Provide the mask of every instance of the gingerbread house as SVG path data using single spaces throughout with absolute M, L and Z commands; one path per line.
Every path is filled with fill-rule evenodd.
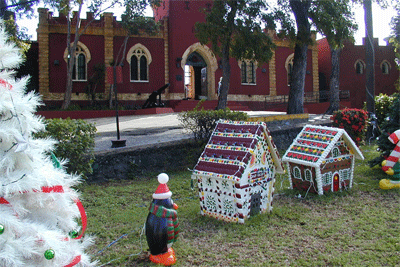
M 242 223 L 251 216 L 272 210 L 272 203 L 276 173 L 283 173 L 284 169 L 278 152 L 270 134 L 264 122 L 223 121 L 219 120 L 211 136 L 192 173 L 192 179 L 197 181 L 199 193 L 201 214 L 230 222 Z
M 317 193 L 322 196 L 324 192 L 331 191 L 333 192 L 352 187 L 354 166 L 355 158 L 364 160 L 362 153 L 354 142 L 344 129 L 320 126 L 306 125 L 297 136 L 284 155 L 282 161 L 286 163 L 289 175 L 290 187 L 311 192 Z

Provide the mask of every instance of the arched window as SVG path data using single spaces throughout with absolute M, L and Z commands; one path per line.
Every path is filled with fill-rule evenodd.
M 137 44 L 130 48 L 127 54 L 127 58 L 126 58 L 130 65 L 130 78 L 131 82 L 149 82 L 149 66 L 152 60 L 151 55 L 149 51 L 146 47 L 141 44 Z
M 138 75 L 139 71 L 138 70 L 138 60 L 136 56 L 132 56 L 130 62 L 131 78 L 130 77 L 131 81 L 137 81 L 138 79 Z
M 340 155 L 340 151 L 338 147 L 334 147 L 332 150 L 332 156 L 335 157 L 339 157 Z
M 291 84 L 293 68 L 293 65 L 294 53 L 290 55 L 289 55 L 286 60 L 285 64 L 285 68 L 287 72 L 287 83 L 289 87 Z
M 305 175 L 305 180 L 311 182 L 312 180 L 312 171 L 309 169 L 307 169 L 304 171 Z
M 293 177 L 297 179 L 302 179 L 301 176 L 301 172 L 299 167 L 295 166 L 294 168 L 293 166 Z
M 75 58 L 73 70 L 72 75 L 72 80 L 75 81 L 86 81 L 87 79 L 87 65 L 91 58 L 91 57 L 90 53 L 88 49 L 83 43 L 79 42 L 78 43 L 75 52 Z M 64 59 L 67 64 L 68 62 L 68 49 L 65 49 L 64 54 Z
M 256 84 L 256 69 L 257 67 L 255 62 L 246 60 L 244 60 L 240 62 L 239 66 L 241 69 L 241 83 L 244 84 Z
M 384 74 L 388 75 L 390 71 L 391 67 L 390 63 L 388 61 L 384 60 L 383 62 L 382 60 L 381 66 L 382 74 Z
M 365 63 L 361 60 L 357 60 L 354 66 L 355 68 L 356 74 L 363 74 L 365 69 Z
M 246 71 L 247 69 L 247 65 L 245 61 L 242 61 L 241 66 L 241 82 L 242 84 L 246 84 L 247 82 L 247 75 Z

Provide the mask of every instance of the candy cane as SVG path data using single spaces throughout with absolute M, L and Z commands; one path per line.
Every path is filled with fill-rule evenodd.
M 397 130 L 388 137 L 389 141 L 396 145 L 392 152 L 391 152 L 389 156 L 386 160 L 386 162 L 385 166 L 382 167 L 382 170 L 386 172 L 390 169 L 393 169 L 394 166 L 398 161 L 400 157 L 400 142 L 399 144 L 400 138 L 400 130 Z

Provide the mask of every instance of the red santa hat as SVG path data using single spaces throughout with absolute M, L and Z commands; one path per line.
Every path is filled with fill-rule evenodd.
M 172 192 L 169 189 L 167 185 L 167 183 L 169 180 L 168 174 L 162 173 L 157 176 L 158 180 L 159 184 L 160 183 L 157 189 L 153 195 L 153 199 L 167 199 L 171 197 L 172 196 Z

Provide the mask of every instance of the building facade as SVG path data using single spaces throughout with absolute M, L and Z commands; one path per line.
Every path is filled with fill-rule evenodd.
M 195 36 L 195 22 L 205 22 L 205 12 L 211 9 L 213 1 L 194 1 L 164 0 L 160 6 L 153 9 L 155 21 L 159 22 L 160 28 L 154 35 L 142 34 L 129 37 L 123 58 L 123 65 L 119 70 L 117 89 L 119 101 L 140 108 L 152 93 L 166 84 L 170 85 L 162 92 L 162 100 L 170 107 L 175 107 L 183 101 L 204 99 L 210 101 L 217 101 L 218 82 L 222 76 L 222 68 L 220 58 L 213 53 L 209 46 L 201 44 Z M 88 88 L 93 91 L 97 102 L 107 102 L 113 97 L 110 91 L 112 80 L 106 75 L 99 78 L 98 73 L 108 67 L 115 61 L 119 62 L 121 58 L 120 50 L 124 43 L 126 33 L 112 13 L 104 13 L 98 20 L 93 20 L 93 14 L 88 12 L 86 18 L 81 21 L 81 29 L 92 20 L 86 31 L 79 39 L 73 76 L 73 88 L 72 101 L 82 106 L 89 104 Z M 288 40 L 278 39 L 272 32 L 265 32 L 273 38 L 276 45 L 273 56 L 269 62 L 261 65 L 245 60 L 230 59 L 231 69 L 231 77 L 228 101 L 235 101 L 253 110 L 286 110 L 289 91 L 289 77 L 293 65 L 294 51 Z M 55 17 L 47 9 L 39 8 L 38 38 L 39 60 L 39 91 L 46 104 L 62 105 L 67 77 L 67 21 L 65 17 Z M 305 106 L 308 112 L 319 113 L 326 111 L 330 69 L 330 51 L 326 39 L 321 39 L 308 49 L 305 83 Z M 340 90 L 346 92 L 341 103 L 342 107 L 362 108 L 365 98 L 365 47 L 346 43 L 340 59 Z M 395 83 L 400 74 L 394 61 L 395 57 L 392 46 L 378 46 L 376 40 L 375 67 L 376 94 L 383 93 L 391 94 L 395 92 Z
M 217 100 L 218 83 L 222 74 L 220 59 L 212 51 L 209 46 L 200 44 L 194 34 L 195 23 L 205 21 L 203 10 L 211 9 L 212 1 L 183 1 L 172 0 L 163 1 L 162 5 L 154 9 L 154 19 L 162 25 L 155 35 L 142 34 L 129 37 L 121 71 L 122 81 L 117 86 L 120 100 L 140 106 L 153 92 L 169 82 L 169 86 L 162 95 L 163 100 L 172 106 L 183 99 L 196 99 Z M 255 62 L 231 59 L 231 77 L 228 101 L 237 101 L 253 109 L 263 109 L 267 101 L 281 103 L 287 101 L 289 86 L 288 81 L 293 62 L 294 51 L 289 42 L 274 37 L 277 47 L 271 60 L 260 66 Z M 101 18 L 92 22 L 84 34 L 80 37 L 76 54 L 72 101 L 83 104 L 89 100 L 86 91 L 91 78 L 100 66 L 108 67 L 116 58 L 126 35 L 123 29 L 112 13 L 104 13 Z M 47 9 L 39 8 L 38 38 L 39 50 L 39 69 L 40 73 L 39 90 L 45 102 L 61 102 L 65 91 L 67 67 L 67 25 L 65 17 L 54 17 Z M 318 49 L 315 45 L 309 47 L 305 92 L 311 95 L 318 94 L 319 89 L 318 70 Z M 110 83 L 105 76 L 103 82 L 96 82 L 96 96 L 98 100 L 106 100 L 110 98 Z M 92 19 L 92 14 L 87 12 L 87 18 L 81 21 L 82 27 Z
M 345 91 L 349 91 L 351 104 L 351 108 L 362 108 L 366 99 L 366 56 L 365 45 L 355 45 L 347 40 L 341 53 L 340 62 L 340 90 Z M 390 95 L 396 92 L 396 84 L 399 77 L 399 70 L 395 62 L 395 54 L 393 46 L 389 45 L 385 46 L 379 46 L 378 39 L 374 38 L 375 58 L 375 95 L 382 93 Z M 320 73 L 324 78 L 321 79 L 321 86 L 328 88 L 330 79 L 331 65 L 331 58 L 330 49 L 326 38 L 318 40 L 318 47 L 319 51 L 318 56 Z

